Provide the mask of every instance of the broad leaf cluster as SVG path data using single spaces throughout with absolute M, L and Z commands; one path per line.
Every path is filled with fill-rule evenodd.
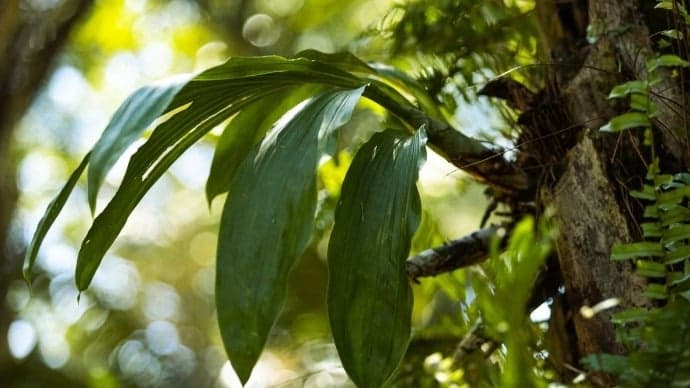
M 307 247 L 313 227 L 317 201 L 316 172 L 321 156 L 334 153 L 334 133 L 348 121 L 362 95 L 394 111 L 403 112 L 422 106 L 432 107 L 422 88 L 409 78 L 391 68 L 371 66 L 348 54 L 329 55 L 307 50 L 294 60 L 275 56 L 232 59 L 197 75 L 138 89 L 117 110 L 102 135 L 44 214 L 25 258 L 25 274 L 28 280 L 42 241 L 83 172 L 87 170 L 88 201 L 92 211 L 96 211 L 98 191 L 111 167 L 154 121 L 161 122 L 130 159 L 123 179 L 113 198 L 96 217 L 79 250 L 75 279 L 79 291 L 87 289 L 103 258 L 126 223 L 130 214 L 149 189 L 188 148 L 205 136 L 210 130 L 228 122 L 218 142 L 206 189 L 209 203 L 220 194 L 228 193 L 222 215 L 217 252 L 216 303 L 223 342 L 232 363 L 242 382 L 247 381 L 284 302 L 288 272 Z M 346 370 L 360 386 L 381 386 L 395 370 L 409 342 L 412 297 L 404 266 L 421 211 L 416 185 L 418 169 L 425 157 L 426 131 L 404 121 L 401 129 L 376 134 L 356 155 L 345 180 L 329 251 L 330 276 L 329 305 L 334 337 Z

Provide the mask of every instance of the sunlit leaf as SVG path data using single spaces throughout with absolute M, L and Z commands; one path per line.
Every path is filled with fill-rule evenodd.
M 689 67 L 690 63 L 676 55 L 670 54 L 665 54 L 647 61 L 647 68 L 649 72 L 653 72 L 655 70 L 660 67 Z
M 206 193 L 209 204 L 218 195 L 228 191 L 230 183 L 241 162 L 245 159 L 254 145 L 258 144 L 269 129 L 283 114 L 308 97 L 315 94 L 316 90 L 314 86 L 304 86 L 302 87 L 287 88 L 257 101 L 250 105 L 235 116 L 224 130 L 218 141 L 206 186 Z
M 684 206 L 676 205 L 671 205 L 662 210 L 659 218 L 663 226 L 666 226 L 678 223 L 690 222 L 690 209 Z
M 49 204 L 34 233 L 32 240 L 27 248 L 24 261 L 23 270 L 24 277 L 29 283 L 32 269 L 38 254 L 39 249 L 48 231 L 59 214 L 68 198 L 89 162 L 91 153 L 89 153 L 83 159 L 77 168 L 73 172 L 63 187 L 55 198 Z
M 646 237 L 661 237 L 662 234 L 661 227 L 658 223 L 654 222 L 647 222 L 640 224 L 641 227 L 643 232 L 643 236 Z
M 637 257 L 658 256 L 663 256 L 664 252 L 663 248 L 659 242 L 637 242 L 636 243 L 622 244 L 616 245 L 612 248 L 611 257 L 612 260 L 624 260 Z
M 130 214 L 149 189 L 183 152 L 213 128 L 221 123 L 251 100 L 246 99 L 236 104 L 231 103 L 236 96 L 226 92 L 225 97 L 211 93 L 202 97 L 198 96 L 188 108 L 178 113 L 155 129 L 148 141 L 142 145 L 130 159 L 125 175 L 119 188 L 110 202 L 96 218 L 83 241 L 78 255 L 75 279 L 78 289 L 83 290 L 87 288 L 104 255 L 124 226 Z M 194 89 L 196 84 L 192 82 L 184 89 Z
M 88 286 L 105 253 L 113 243 L 134 208 L 149 189 L 182 153 L 214 127 L 255 101 L 280 91 L 286 87 L 308 83 L 350 88 L 360 88 L 364 82 L 355 76 L 329 65 L 305 59 L 290 59 L 274 56 L 259 57 L 233 58 L 220 65 L 204 71 L 183 87 L 174 97 L 169 107 L 186 107 L 156 128 L 150 138 L 132 157 L 120 187 L 111 201 L 97 217 L 82 244 L 79 254 L 75 276 L 78 289 L 83 290 Z M 395 98 L 395 91 L 382 91 L 372 86 L 375 91 L 372 98 Z
M 666 37 L 673 39 L 682 40 L 684 37 L 683 33 L 682 33 L 678 30 L 674 29 L 670 29 L 668 30 L 662 31 L 661 34 Z
M 690 185 L 682 186 L 678 188 L 664 192 L 659 195 L 658 201 L 658 205 L 675 204 L 681 202 L 685 198 L 690 197 Z
M 662 300 L 668 298 L 667 290 L 665 285 L 661 284 L 652 283 L 647 285 L 644 290 L 643 293 L 644 296 L 651 299 L 658 299 Z
M 628 112 L 621 115 L 617 116 L 613 118 L 605 125 L 600 128 L 600 131 L 605 132 L 619 132 L 626 129 L 641 127 L 649 127 L 651 124 L 647 115 L 643 113 L 639 112 Z
M 664 243 L 668 243 L 676 241 L 683 240 L 690 238 L 690 225 L 682 225 L 678 226 L 664 230 L 662 239 Z
M 341 199 L 336 209 L 335 222 L 328 249 L 329 275 L 328 300 L 329 314 L 334 340 L 345 369 L 359 387 L 379 387 L 389 378 L 402 358 L 409 343 L 412 296 L 404 265 L 409 251 L 412 237 L 420 221 L 421 213 L 419 196 L 416 186 L 419 165 L 425 158 L 425 131 L 421 128 L 414 137 L 391 130 L 376 134 L 357 153 L 346 176 L 341 193 Z
M 609 99 L 625 97 L 630 94 L 636 93 L 637 94 L 647 94 L 647 86 L 645 82 L 640 80 L 632 80 L 616 86 L 612 89 L 608 97 Z
M 234 369 L 243 383 L 247 381 L 266 341 L 267 336 L 283 304 L 288 273 L 294 262 L 303 253 L 311 233 L 316 203 L 316 168 L 322 150 L 333 130 L 347 122 L 364 89 L 324 93 L 311 100 L 288 121 L 281 121 L 241 164 L 232 182 L 222 215 L 217 256 L 216 302 L 222 339 Z
M 175 95 L 189 80 L 189 76 L 182 76 L 160 85 L 146 86 L 139 89 L 130 95 L 115 112 L 100 138 L 94 146 L 91 153 L 91 158 L 88 169 L 88 199 L 91 210 L 95 210 L 98 191 L 109 170 L 132 143 L 139 138 L 145 129 L 168 108 Z
M 690 258 L 690 245 L 681 244 L 683 245 L 669 251 L 664 258 L 664 264 L 674 264 L 682 261 L 686 259 Z
M 636 273 L 641 276 L 661 278 L 666 276 L 666 268 L 664 264 L 659 263 L 647 260 L 638 260 L 636 263 Z

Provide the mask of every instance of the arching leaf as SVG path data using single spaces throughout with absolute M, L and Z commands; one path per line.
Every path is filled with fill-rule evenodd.
M 376 134 L 357 153 L 345 178 L 335 216 L 335 224 L 330 240 L 328 251 L 329 275 L 328 300 L 329 317 L 334 339 L 343 364 L 350 377 L 360 387 L 380 387 L 390 377 L 405 353 L 409 341 L 412 304 L 412 293 L 405 270 L 405 261 L 408 255 L 412 237 L 420 222 L 421 210 L 419 195 L 416 186 L 419 165 L 425 158 L 425 130 L 421 129 L 413 136 L 390 130 Z
M 260 142 L 264 135 L 279 118 L 289 110 L 308 97 L 316 94 L 316 88 L 313 84 L 300 87 L 289 88 L 256 101 L 243 110 L 234 117 L 224 130 L 218 141 L 206 186 L 207 200 L 210 204 L 216 196 L 227 191 L 238 167 L 250 152 L 253 146 Z
M 264 345 L 284 300 L 288 272 L 297 258 L 303 253 L 311 233 L 316 203 L 316 168 L 321 152 L 333 130 L 347 122 L 364 89 L 359 88 L 354 90 L 329 92 L 320 95 L 307 102 L 290 120 L 281 120 L 241 164 L 233 179 L 222 215 L 217 256 L 216 302 L 222 339 L 234 369 L 243 383 L 247 381 Z
M 89 164 L 87 185 L 88 199 L 92 212 L 95 210 L 98 191 L 109 170 L 132 143 L 139 138 L 145 129 L 166 110 L 178 91 L 189 81 L 190 77 L 185 76 L 176 78 L 164 84 L 143 87 L 134 92 L 125 100 L 114 114 L 101 136 L 93 148 L 91 154 L 91 160 Z
M 35 231 L 31 242 L 27 248 L 23 268 L 23 276 L 29 283 L 32 269 L 38 254 L 39 249 L 48 231 L 61 211 L 68 198 L 89 162 L 91 153 L 88 153 L 73 172 L 59 193 L 49 204 Z

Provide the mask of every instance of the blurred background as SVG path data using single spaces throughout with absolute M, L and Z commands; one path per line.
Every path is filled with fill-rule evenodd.
M 0 234 L 7 237 L 2 253 L 0 287 L 0 387 L 120 387 L 157 386 L 234 387 L 240 385 L 223 351 L 215 317 L 213 293 L 215 249 L 221 201 L 217 200 L 209 210 L 203 191 L 217 131 L 184 155 L 142 201 L 100 267 L 89 290 L 78 297 L 73 277 L 78 247 L 91 221 L 83 184 L 78 187 L 44 243 L 31 290 L 21 277 L 22 254 L 46 206 L 94 142 L 121 101 L 138 87 L 178 73 L 195 72 L 221 62 L 229 56 L 276 54 L 290 56 L 308 47 L 331 53 L 345 48 L 366 59 L 386 61 L 414 73 L 425 75 L 422 57 L 400 45 L 393 47 L 385 32 L 388 25 L 401 20 L 392 0 L 171 0 L 3 0 L 0 4 Z M 319 167 L 321 205 L 318 226 L 310 248 L 293 271 L 288 302 L 248 386 L 349 386 L 329 335 L 325 309 L 326 266 L 325 254 L 333 207 L 351 154 L 346 152 Z M 475 230 L 485 207 L 482 189 L 431 152 L 419 180 L 425 214 L 412 250 L 423 250 Z M 468 319 L 464 272 L 422 281 L 416 288 L 414 323 L 418 341 L 412 342 L 410 366 L 403 366 L 400 376 L 423 374 L 422 361 L 436 349 L 432 339 L 441 338 L 446 349 L 465 332 Z M 448 102 L 458 125 L 472 134 L 494 138 L 501 121 L 484 99 L 467 106 L 459 94 L 450 89 Z M 353 149 L 380 127 L 380 110 L 363 103 L 345 132 Z M 108 177 L 99 202 L 100 210 L 115 191 L 126 166 L 126 156 Z M 477 78 L 470 68 L 457 83 Z

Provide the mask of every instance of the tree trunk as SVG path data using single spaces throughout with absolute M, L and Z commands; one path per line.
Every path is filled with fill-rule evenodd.
M 520 117 L 526 139 L 544 139 L 523 150 L 545 170 L 539 186 L 537 201 L 540 209 L 549 207 L 555 210 L 555 221 L 561 234 L 556 243 L 556 251 L 567 302 L 573 337 L 570 342 L 578 344 L 567 358 L 576 362 L 586 355 L 601 353 L 620 353 L 624 350 L 616 341 L 614 328 L 610 320 L 612 309 L 586 319 L 580 312 L 581 306 L 591 306 L 609 298 L 618 298 L 621 302 L 619 309 L 650 304 L 642 295 L 645 280 L 634 275 L 631 262 L 611 262 L 610 253 L 612 245 L 640 238 L 639 225 L 640 211 L 630 201 L 623 181 L 639 187 L 644 177 L 645 165 L 638 139 L 632 132 L 616 135 L 599 133 L 598 128 L 616 114 L 623 113 L 606 98 L 612 87 L 630 79 L 645 79 L 644 63 L 652 53 L 652 44 L 641 14 L 632 0 L 610 0 L 557 2 L 545 0 L 538 3 L 537 11 L 545 48 L 554 64 L 551 68 L 549 85 L 541 93 L 544 98 Z M 682 127 L 682 116 L 668 108 L 668 104 L 660 104 L 662 111 L 659 118 L 662 142 L 669 166 L 680 168 L 686 166 L 687 148 L 670 129 Z M 680 89 L 668 77 L 657 90 L 662 97 L 679 101 Z M 601 32 L 595 43 L 585 44 L 586 25 Z M 599 375 L 592 378 L 594 385 L 610 386 L 615 383 L 610 376 Z M 571 128 L 571 133 L 561 134 L 564 128 Z

